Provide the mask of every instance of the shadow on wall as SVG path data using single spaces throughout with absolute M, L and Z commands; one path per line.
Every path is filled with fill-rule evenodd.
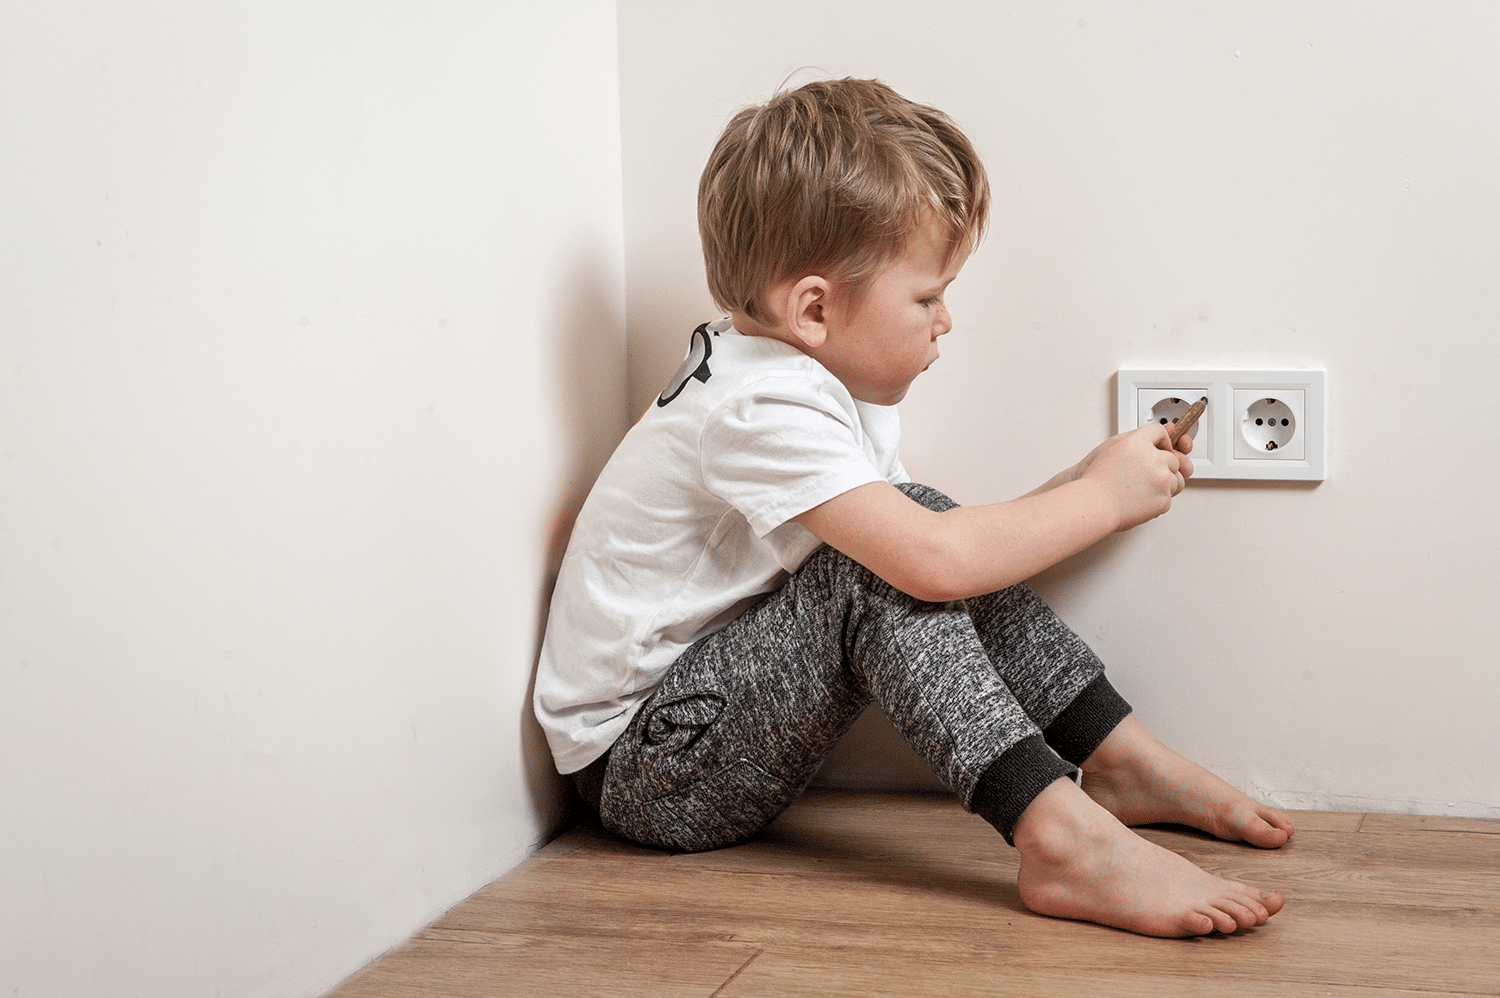
M 548 839 L 571 823 L 575 803 L 570 782 L 556 773 L 544 735 L 532 712 L 535 673 L 553 590 L 573 524 L 598 474 L 626 430 L 624 309 L 621 285 L 600 245 L 580 245 L 556 303 L 548 334 L 553 336 L 555 412 L 561 423 L 560 451 L 565 472 L 562 495 L 547 498 L 554 511 L 547 543 L 545 572 L 537 609 L 536 648 L 521 718 L 521 755 L 531 804 L 548 819 Z
M 639 253 L 630 261 L 631 287 L 647 289 L 629 309 L 631 335 L 627 369 L 629 392 L 627 415 L 633 420 L 648 408 L 681 363 L 689 347 L 692 331 L 701 323 L 727 314 L 711 302 L 705 285 L 703 261 L 695 239 L 689 252 L 669 245 L 653 246 L 650 253 Z

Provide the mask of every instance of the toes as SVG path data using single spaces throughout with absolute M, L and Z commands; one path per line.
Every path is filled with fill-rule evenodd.
M 1225 897 L 1217 905 L 1220 909 L 1234 918 L 1240 928 L 1249 928 L 1266 924 L 1270 918 L 1283 909 L 1285 900 L 1280 891 L 1267 892 L 1237 884 L 1244 890 Z
M 1294 827 L 1284 814 L 1276 808 L 1266 805 L 1260 805 L 1257 809 L 1258 815 L 1267 823 L 1278 830 L 1284 832 L 1290 837 L 1295 831 Z
M 1278 848 L 1288 842 L 1294 831 L 1289 821 L 1274 808 L 1250 802 L 1249 806 L 1230 806 L 1223 819 L 1226 827 L 1232 830 L 1230 835 L 1220 837 L 1241 840 L 1260 848 Z
M 1212 907 L 1207 913 L 1207 919 L 1212 926 L 1208 931 L 1218 931 L 1225 934 L 1233 934 L 1240 926 L 1238 919 L 1232 914 L 1219 907 Z
M 1269 911 L 1257 901 L 1252 901 L 1244 906 L 1251 919 L 1249 923 L 1241 922 L 1241 926 L 1248 927 L 1263 925 L 1271 918 Z
M 1233 932 L 1235 928 L 1249 928 L 1264 924 L 1269 917 L 1265 910 L 1254 904 L 1246 904 L 1230 899 L 1224 899 L 1218 903 L 1219 910 L 1235 922 L 1234 928 L 1225 931 Z
M 1201 912 L 1190 912 L 1183 916 L 1181 923 L 1182 935 L 1187 936 L 1197 936 L 1206 935 L 1216 931 L 1233 932 L 1234 928 L 1232 920 L 1228 920 L 1229 927 L 1225 929 L 1219 924 L 1220 920 L 1228 918 L 1223 913 L 1215 910 L 1212 914 Z
M 1242 836 L 1245 841 L 1253 845 L 1264 848 L 1276 848 L 1282 846 L 1290 839 L 1291 831 L 1274 825 L 1263 818 L 1257 817 L 1252 820 Z

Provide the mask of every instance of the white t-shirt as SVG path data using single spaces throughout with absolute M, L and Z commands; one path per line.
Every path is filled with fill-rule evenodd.
M 719 628 L 782 584 L 820 542 L 792 518 L 852 488 L 882 480 L 897 484 L 909 480 L 898 458 L 899 425 L 896 409 L 859 402 L 823 366 L 786 343 L 738 333 L 725 318 L 696 329 L 688 357 L 663 394 L 626 436 L 601 474 L 577 519 L 553 597 L 533 703 L 561 774 L 581 770 L 607 750 L 680 654 L 697 639 Z

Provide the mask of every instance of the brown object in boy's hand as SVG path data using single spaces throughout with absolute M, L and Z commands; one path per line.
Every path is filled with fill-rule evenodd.
M 1174 448 L 1179 437 L 1190 429 L 1206 409 L 1207 403 L 1206 399 L 1200 399 L 1189 407 L 1176 421 L 1169 430 L 1169 439 Z

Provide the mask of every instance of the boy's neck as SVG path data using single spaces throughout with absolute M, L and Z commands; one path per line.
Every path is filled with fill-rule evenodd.
M 742 311 L 731 311 L 730 315 L 735 330 L 744 335 L 771 338 L 785 343 L 807 353 L 805 346 L 785 325 L 777 326 L 770 326 L 759 322 Z

